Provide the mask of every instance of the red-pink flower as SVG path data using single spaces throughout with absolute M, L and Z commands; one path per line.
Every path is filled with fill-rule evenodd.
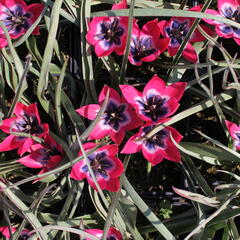
M 101 92 L 99 96 L 99 104 L 91 104 L 80 108 L 76 111 L 81 115 L 91 120 L 95 119 L 97 114 L 101 107 L 101 106 L 105 99 L 109 89 L 109 100 L 105 111 L 100 120 L 90 134 L 88 139 L 100 139 L 108 135 L 110 135 L 111 138 L 115 143 L 120 144 L 125 136 L 125 131 L 133 129 L 138 127 L 141 125 L 141 121 L 137 117 L 135 112 L 129 105 L 126 100 L 122 97 L 120 97 L 116 90 L 105 85 Z
M 11 132 L 21 133 L 25 133 L 29 134 L 33 136 L 41 137 L 45 136 L 48 132 L 48 124 L 41 124 L 41 123 L 36 103 L 30 104 L 32 105 L 27 106 L 19 102 L 16 105 L 14 112 L 15 116 L 14 117 L 3 120 L 2 124 L 0 127 L 1 130 L 8 134 L 11 134 Z M 0 143 L 0 152 L 5 151 L 13 150 L 14 149 L 18 149 L 18 154 L 21 155 L 27 151 L 28 151 L 30 147 L 34 144 L 34 140 L 31 138 L 21 136 L 9 135 L 4 141 Z
M 118 147 L 115 143 L 114 145 L 108 145 L 101 147 L 92 153 L 88 155 L 88 159 L 91 167 L 98 183 L 101 189 L 104 189 L 115 192 L 119 190 L 120 186 L 119 177 L 124 170 L 123 165 L 119 158 L 115 157 L 116 154 L 118 154 Z M 89 184 L 96 190 L 97 190 L 86 163 L 84 159 L 74 165 L 70 174 L 71 178 L 77 180 L 81 180 L 87 178 Z M 83 145 L 86 152 L 92 151 L 90 150 L 97 146 L 95 143 L 87 143 Z M 82 154 L 80 151 L 79 153 L 80 157 Z
M 180 152 L 171 140 L 170 133 L 176 142 L 179 143 L 183 137 L 174 128 L 170 127 L 166 127 L 155 134 L 151 137 L 145 137 L 156 125 L 147 124 L 140 128 L 138 133 L 134 135 L 129 139 L 124 147 L 121 152 L 127 154 L 135 153 L 142 150 L 143 155 L 153 166 L 163 161 L 164 158 L 168 160 L 176 162 L 180 162 L 181 160 Z
M 142 65 L 142 61 L 146 62 L 150 62 L 155 60 L 166 48 L 166 40 L 164 39 L 160 39 L 160 30 L 158 24 L 158 20 L 156 19 L 146 23 L 142 28 L 141 31 L 139 28 L 136 22 L 134 22 L 132 30 L 132 39 L 130 47 L 130 51 L 129 60 L 133 65 L 137 65 L 138 66 Z
M 183 94 L 186 86 L 186 82 L 178 82 L 173 84 L 169 86 L 166 86 L 165 82 L 160 78 L 155 75 L 146 85 L 142 93 L 137 90 L 133 87 L 128 85 L 119 85 L 123 95 L 130 105 L 131 104 L 135 109 L 138 115 L 141 119 L 147 122 L 156 123 L 165 121 L 167 117 L 168 117 L 175 113 L 179 105 L 178 101 L 179 101 Z
M 240 150 L 240 126 L 238 126 L 235 124 L 231 122 L 226 120 L 225 122 L 228 130 L 234 142 L 234 146 L 239 150 Z
M 48 171 L 52 169 L 58 165 L 62 158 L 62 149 L 60 145 L 58 145 L 50 135 L 46 135 L 44 138 L 44 144 L 35 144 L 31 146 L 29 150 L 29 154 L 17 160 L 17 162 L 19 162 L 24 165 L 30 168 L 42 168 L 40 174 Z
M 94 17 L 90 23 L 89 27 L 89 31 L 87 33 L 86 38 L 89 44 L 95 46 L 95 52 L 98 57 L 108 56 L 110 54 L 115 51 L 119 55 L 123 55 L 124 53 L 126 42 L 128 23 L 128 17 Z M 123 0 L 121 3 L 113 5 L 112 9 L 122 9 L 127 8 L 126 0 Z
M 170 55 L 171 56 L 175 56 L 177 53 L 180 46 L 191 27 L 193 23 L 194 19 L 193 18 L 177 17 L 172 17 L 169 22 L 165 20 L 159 22 L 159 26 L 161 31 L 161 33 L 167 41 L 166 42 L 166 46 Z M 198 42 L 205 40 L 205 37 L 197 30 L 195 30 L 182 53 L 183 57 L 189 61 L 192 62 L 196 62 L 198 61 L 198 57 L 196 52 L 194 48 L 191 43 Z M 208 28 L 205 26 L 200 24 L 200 25 L 208 34 L 212 35 L 212 31 Z M 199 6 L 194 8 L 189 9 L 194 11 L 198 11 L 200 10 Z
M 28 7 L 26 4 L 23 0 L 0 0 L 0 20 L 4 23 L 8 30 L 9 34 L 12 39 L 15 39 L 19 37 L 24 34 L 33 23 L 34 23 L 41 13 L 45 5 L 36 3 L 30 4 Z M 7 45 L 7 41 L 4 34 L 2 29 L 0 29 L 0 48 L 2 48 L 6 46 Z M 37 26 L 32 33 L 36 35 L 37 34 L 39 34 L 39 29 Z
M 207 8 L 206 13 L 218 16 L 224 17 L 228 19 L 230 19 L 238 23 L 240 23 L 240 0 L 218 0 L 218 11 L 216 10 L 208 9 Z M 233 38 L 238 45 L 240 45 L 240 29 L 215 20 L 207 19 L 202 19 L 205 21 L 210 24 L 215 25 L 215 29 L 217 34 L 222 37 L 225 38 Z
M 3 226 L 1 227 L 0 228 L 0 232 L 1 232 L 4 237 L 5 235 L 6 240 L 10 240 L 11 238 L 10 231 L 9 233 L 9 228 L 7 226 Z M 31 232 L 27 229 L 23 229 L 21 233 L 19 239 L 27 239 L 33 234 L 28 233 Z M 16 232 L 17 229 L 13 227 L 11 227 L 12 234 Z
M 114 228 L 112 227 L 111 227 L 108 232 L 107 239 L 108 240 L 122 240 L 122 236 L 120 232 Z M 99 238 L 100 239 L 101 239 L 103 235 L 103 231 L 99 229 L 88 229 L 84 231 L 88 233 L 89 233 Z M 91 238 L 86 238 L 86 240 L 91 240 Z

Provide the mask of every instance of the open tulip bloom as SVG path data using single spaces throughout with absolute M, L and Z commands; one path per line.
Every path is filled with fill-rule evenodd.
M 108 135 L 110 136 L 115 143 L 120 144 L 124 138 L 126 130 L 130 130 L 138 127 L 141 125 L 141 121 L 138 118 L 135 112 L 132 108 L 123 97 L 120 97 L 116 90 L 105 85 L 101 92 L 99 96 L 99 104 L 91 104 L 80 108 L 76 111 L 81 115 L 91 120 L 95 119 L 99 110 L 100 110 L 101 106 L 105 99 L 109 89 L 109 99 L 104 113 L 99 121 L 89 136 L 89 139 L 100 139 Z
M 86 38 L 89 44 L 93 45 L 95 48 L 95 52 L 98 57 L 108 56 L 110 54 L 115 51 L 119 55 L 123 55 L 124 53 L 126 42 L 128 23 L 128 17 L 94 17 L 90 23 L 89 27 L 89 31 L 87 33 Z M 127 8 L 126 0 L 121 2 L 121 3 L 113 5 L 112 9 L 122 9 Z
M 128 154 L 135 153 L 142 150 L 143 156 L 154 166 L 159 163 L 163 161 L 164 158 L 168 160 L 176 162 L 180 162 L 181 158 L 180 153 L 178 149 L 171 140 L 170 135 L 171 134 L 174 140 L 178 143 L 181 141 L 182 137 L 174 128 L 170 127 L 166 127 L 150 137 L 146 136 L 156 125 L 147 124 L 140 128 L 139 132 L 133 135 L 127 142 L 121 152 L 121 153 Z
M 101 147 L 92 153 L 88 155 L 88 160 L 91 167 L 98 183 L 101 189 L 104 189 L 115 192 L 119 190 L 120 186 L 119 176 L 121 175 L 124 169 L 121 160 L 114 156 L 118 154 L 118 147 L 115 143 L 114 145 L 108 145 Z M 88 167 L 84 159 L 80 161 L 73 166 L 70 174 L 71 178 L 77 180 L 81 180 L 87 178 L 88 183 L 96 190 L 97 190 L 96 186 L 92 178 Z M 96 143 L 87 143 L 83 145 L 85 151 L 87 152 L 96 147 Z M 80 151 L 79 155 L 81 156 L 82 154 Z
M 2 226 L 1 228 L 0 226 L 0 231 L 2 234 L 6 239 L 6 240 L 10 240 L 11 238 L 11 234 L 10 234 L 8 226 Z M 29 233 L 31 232 L 27 229 L 23 229 L 20 234 L 20 235 L 18 239 L 21 240 L 27 240 L 32 234 Z M 12 234 L 16 232 L 18 230 L 14 227 L 11 227 Z
M 18 136 L 14 135 L 14 132 L 19 133 L 26 133 L 32 136 L 36 136 L 40 138 L 44 136 L 48 133 L 48 124 L 41 124 L 40 117 L 37 109 L 37 105 L 34 103 L 28 106 L 25 105 L 19 102 L 16 105 L 14 112 L 15 116 L 7 119 L 3 120 L 2 125 L 0 125 L 0 129 L 6 133 L 10 135 L 3 140 L 0 144 L 0 152 L 18 149 L 18 154 L 21 155 L 29 150 L 30 147 L 34 144 L 34 140 L 30 137 Z
M 160 78 L 155 75 L 146 85 L 142 93 L 137 90 L 133 87 L 129 85 L 119 85 L 123 95 L 130 105 L 134 107 L 140 119 L 147 122 L 156 123 L 166 121 L 166 119 L 174 113 L 175 113 L 179 105 L 178 101 L 180 100 L 184 92 L 187 83 L 181 82 L 175 83 L 169 86 L 166 86 L 165 82 Z
M 192 25 L 194 20 L 193 18 L 177 17 L 173 17 L 168 21 L 164 20 L 159 22 L 159 25 L 161 33 L 168 41 L 164 42 L 166 43 L 166 47 L 170 56 L 174 56 L 176 55 L 181 44 L 186 36 Z M 183 57 L 189 61 L 192 62 L 196 63 L 198 60 L 198 56 L 194 48 L 191 43 L 198 42 L 205 40 L 205 37 L 196 29 L 187 43 L 185 48 L 182 53 Z M 208 34 L 212 35 L 212 31 L 204 25 L 200 25 Z M 198 7 L 197 7 L 189 9 L 194 11 L 200 10 L 200 8 Z
M 232 20 L 238 23 L 240 23 L 240 0 L 218 0 L 217 5 L 218 3 L 218 11 L 216 10 L 208 9 L 207 8 L 206 13 L 218 16 L 224 17 L 228 19 Z M 202 19 L 205 21 L 210 24 L 215 25 L 215 29 L 217 34 L 222 37 L 225 38 L 233 38 L 238 45 L 240 45 L 240 28 L 237 28 L 215 20 L 207 19 Z
M 235 124 L 231 122 L 226 120 L 225 122 L 228 130 L 234 142 L 234 146 L 238 149 L 236 150 L 240 150 L 240 126 L 238 126 Z
M 155 60 L 161 53 L 165 51 L 166 47 L 166 40 L 164 39 L 160 39 L 160 30 L 158 26 L 158 20 L 156 19 L 146 23 L 142 28 L 141 31 L 139 28 L 136 22 L 134 22 L 132 30 L 132 38 L 131 42 L 130 49 L 129 61 L 134 65 L 140 66 L 140 64 L 141 66 L 143 61 L 146 62 L 150 62 Z
M 0 0 L 0 19 L 5 25 L 11 38 L 14 39 L 18 38 L 26 32 L 37 19 L 43 10 L 44 6 L 43 4 L 34 3 L 27 6 L 25 2 L 22 0 Z M 6 38 L 2 29 L 0 27 L 0 49 L 8 45 Z M 36 35 L 39 34 L 39 29 L 37 26 L 32 33 Z
M 35 144 L 31 146 L 29 150 L 29 154 L 17 160 L 17 162 L 18 162 L 30 168 L 42 168 L 41 172 L 38 174 L 41 174 L 48 171 L 52 169 L 58 165 L 62 158 L 62 149 L 53 139 L 50 135 L 46 135 L 44 138 L 44 144 Z
M 112 227 L 111 227 L 108 232 L 107 236 L 107 240 L 122 240 L 122 236 L 120 232 L 114 228 Z M 99 238 L 100 239 L 101 239 L 103 235 L 103 231 L 99 229 L 88 229 L 84 231 L 88 233 L 89 233 Z M 86 240 L 91 240 L 90 238 L 86 238 Z

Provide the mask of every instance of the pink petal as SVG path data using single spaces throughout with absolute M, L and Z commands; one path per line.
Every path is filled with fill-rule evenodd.
M 142 121 L 140 119 L 137 115 L 135 110 L 131 107 L 129 105 L 127 110 L 131 119 L 130 123 L 124 128 L 127 130 L 131 130 L 141 126 L 142 125 Z
M 139 135 L 138 133 L 134 135 L 127 141 L 127 142 L 123 148 L 121 152 L 121 153 L 128 154 L 135 153 L 141 150 L 142 146 L 142 141 L 138 141 L 135 139 L 137 139 Z
M 181 156 L 180 152 L 176 146 L 172 143 L 168 143 L 167 148 L 168 149 L 165 149 L 164 159 L 165 157 L 168 160 L 175 162 L 181 162 Z
M 240 127 L 236 125 L 236 124 L 229 121 L 225 120 L 225 123 L 228 130 L 232 138 L 235 139 L 235 134 L 233 133 L 237 132 L 240 132 Z
M 163 79 L 160 78 L 156 75 L 155 74 L 149 82 L 148 82 L 144 88 L 143 92 L 143 96 L 146 96 L 150 90 L 151 92 L 153 91 L 158 93 L 162 96 L 164 94 L 166 85 Z
M 156 52 L 140 59 L 144 62 L 150 62 L 155 61 L 160 54 L 160 51 L 156 51 Z
M 114 156 L 118 154 L 118 145 L 116 144 L 113 144 L 109 145 L 105 145 L 97 150 L 97 151 L 102 152 L 100 151 L 105 151 L 109 152 L 106 154 L 109 156 Z
M 110 19 L 107 17 L 94 17 L 90 23 L 89 25 L 89 29 L 86 35 L 86 38 L 89 44 L 94 45 L 98 42 L 100 41 L 96 38 L 96 34 L 100 32 L 101 26 L 101 22 L 110 22 Z
M 175 128 L 171 127 L 167 126 L 169 127 L 166 127 L 166 129 L 170 130 L 173 137 L 176 142 L 179 143 L 182 139 L 183 137 Z
M 30 19 L 31 22 L 34 23 L 40 15 L 42 12 L 44 8 L 44 4 L 34 3 L 32 4 L 31 4 L 27 7 L 27 11 L 31 13 L 32 15 Z
M 240 4 L 238 0 L 218 0 L 217 3 L 219 12 L 222 8 L 223 3 L 224 4 L 228 4 L 236 7 L 236 9 L 238 5 L 239 7 L 239 3 Z
M 20 138 L 22 139 L 15 137 L 17 136 L 11 135 L 7 137 L 0 143 L 0 152 L 13 150 L 21 146 L 23 142 L 24 140 L 25 142 L 25 138 Z
M 232 38 L 234 33 L 232 27 L 224 24 L 220 24 L 215 27 L 215 28 L 217 35 L 218 35 L 224 38 Z M 229 32 L 227 33 L 224 31 L 223 30 L 227 27 L 229 30 Z
M 120 180 L 117 178 L 110 178 L 106 183 L 106 184 L 105 188 L 102 188 L 112 192 L 117 192 L 120 188 Z
M 58 165 L 62 159 L 62 156 L 60 155 L 53 155 L 55 156 L 51 156 L 47 163 L 46 168 L 51 169 L 52 169 Z
M 204 12 L 211 15 L 220 16 L 221 18 L 221 15 L 218 11 L 210 9 L 208 9 Z M 209 24 L 214 25 L 221 23 L 220 22 L 215 20 L 209 19 L 204 19 L 206 18 L 202 19 Z
M 131 56 L 133 55 L 129 55 L 128 59 L 130 63 L 136 66 L 141 66 L 142 65 L 142 61 L 140 58 L 139 61 L 137 61 Z
M 10 239 L 11 236 L 9 230 L 8 226 L 3 226 L 1 227 L 0 228 L 0 232 L 3 233 L 1 234 L 5 236 L 7 240 Z M 12 235 L 15 231 L 16 233 L 16 228 L 12 227 L 11 226 Z
M 97 114 L 100 109 L 100 106 L 96 104 L 92 104 L 88 105 L 81 107 L 75 111 L 82 116 L 83 116 L 88 119 L 93 120 L 96 118 Z
M 136 37 L 140 37 L 140 29 L 137 23 L 137 21 L 135 21 L 134 23 L 133 21 L 132 32 L 132 37 L 135 36 Z
M 191 62 L 197 63 L 196 62 L 198 61 L 198 57 L 196 52 L 192 45 L 189 42 L 186 47 L 183 51 L 182 54 L 184 58 Z
M 0 48 L 6 47 L 8 44 L 7 40 L 4 38 L 0 37 Z
M 80 171 L 82 170 L 80 170 L 83 164 L 84 164 L 84 160 L 81 160 L 81 161 L 73 165 L 72 169 L 70 173 L 70 177 L 76 180 L 81 180 L 85 178 L 86 178 L 86 174 L 82 172 Z
M 154 152 L 150 152 L 144 144 L 143 143 L 142 152 L 144 157 L 154 166 L 159 163 L 163 161 L 163 159 L 162 150 L 158 149 Z
M 179 106 L 179 105 L 178 101 L 174 98 L 170 98 L 164 105 L 164 107 L 167 107 L 168 109 L 168 111 L 166 115 L 164 115 L 164 118 L 166 118 L 170 116 L 177 111 L 177 110 Z M 160 123 L 162 121 L 161 117 L 160 119 Z
M 109 236 L 113 235 L 114 236 L 116 240 L 122 240 L 122 236 L 120 232 L 114 228 L 112 226 L 109 230 L 108 234 Z
M 174 47 L 173 48 L 170 44 L 167 49 L 168 49 L 168 52 L 170 56 L 175 56 L 177 53 L 180 45 Z
M 167 48 L 169 44 L 170 40 L 171 39 L 165 38 L 163 38 L 159 40 L 159 44 L 158 47 L 160 51 L 160 53 L 163 53 Z
M 124 0 L 121 1 L 121 2 L 117 4 L 113 4 L 112 9 L 112 10 L 119 9 L 126 9 L 127 7 L 127 2 Z
M 84 231 L 100 238 L 101 238 L 103 234 L 103 231 L 99 229 L 88 229 L 84 230 Z M 87 240 L 91 240 L 93 239 L 87 238 L 85 239 Z
M 24 138 L 26 139 L 24 143 L 20 146 L 19 147 L 17 153 L 21 156 L 26 152 L 28 151 L 30 147 L 34 144 L 34 140 L 30 138 Z
M 91 132 L 89 136 L 89 140 L 96 139 L 101 139 L 106 136 L 110 134 L 111 129 L 110 127 L 103 124 L 103 120 L 101 120 L 95 127 L 92 132 Z
M 165 29 L 169 24 L 169 22 L 165 20 L 163 20 L 158 23 L 158 24 L 161 34 L 165 37 L 167 37 L 167 35 L 165 31 Z
M 158 19 L 154 19 L 156 20 L 149 21 L 143 26 L 141 30 L 140 35 L 141 36 L 147 35 L 152 36 L 154 43 L 156 43 L 160 37 L 160 29 L 158 25 Z
M 16 119 L 16 117 L 11 118 L 5 119 L 1 122 L 3 123 L 0 125 L 0 129 L 4 132 L 10 134 L 10 130 L 13 124 Z
M 178 83 L 174 83 L 169 86 L 165 88 L 164 95 L 166 95 L 170 97 L 174 97 L 177 101 L 179 101 L 184 93 L 185 89 L 187 85 L 187 83 L 185 82 L 176 82 Z
M 238 45 L 240 46 L 240 38 L 233 38 Z
M 125 136 L 125 131 L 123 130 L 121 130 L 117 132 L 111 131 L 110 132 L 110 136 L 113 142 L 120 145 L 123 140 Z
M 106 97 L 107 92 L 109 89 L 109 100 L 112 99 L 114 99 L 116 103 L 117 101 L 118 103 L 122 100 L 121 99 L 117 91 L 116 90 L 112 88 L 107 86 L 108 85 L 104 85 L 104 86 L 99 96 L 99 100 L 98 98 L 100 104 L 102 104 L 104 101 Z
M 37 158 L 41 157 L 38 155 L 40 154 L 36 154 L 32 153 L 33 154 L 30 154 L 17 160 L 16 161 L 30 168 L 42 168 L 44 167 L 42 163 L 38 161 L 37 162 Z
M 121 176 L 122 172 L 123 174 L 124 168 L 122 162 L 116 157 L 111 156 L 111 159 L 115 166 L 114 168 L 109 171 L 108 172 L 110 178 L 115 178 Z
M 109 47 L 108 47 L 104 45 L 104 41 L 98 41 L 95 46 L 95 52 L 97 56 L 98 57 L 102 57 L 110 55 L 114 50 L 114 45 L 113 45 Z
M 4 0 L 1 2 L 3 2 L 2 4 L 6 6 L 8 8 L 13 8 L 17 5 L 18 5 L 23 9 L 25 10 L 27 7 L 26 3 L 22 0 Z

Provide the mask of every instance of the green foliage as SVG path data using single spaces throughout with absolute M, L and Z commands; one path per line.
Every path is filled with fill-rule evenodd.
M 163 239 L 170 240 L 179 239 L 185 234 L 185 239 L 211 239 L 223 229 L 222 239 L 239 239 L 239 223 L 233 221 L 239 214 L 239 173 L 236 169 L 240 161 L 240 155 L 234 148 L 226 146 L 228 141 L 231 146 L 231 140 L 225 126 L 224 119 L 230 119 L 234 122 L 239 122 L 239 76 L 240 60 L 221 45 L 216 39 L 206 36 L 207 40 L 201 45 L 195 44 L 199 53 L 205 56 L 206 61 L 202 63 L 189 64 L 179 59 L 188 40 L 202 18 L 213 19 L 240 28 L 240 24 L 225 18 L 204 13 L 211 1 L 205 1 L 203 12 L 186 11 L 184 1 L 177 3 L 166 3 L 162 1 L 144 0 L 128 1 L 130 9 L 114 10 L 105 10 L 105 4 L 110 7 L 114 1 L 100 0 L 96 1 L 54 0 L 41 0 L 45 7 L 41 15 L 22 37 L 12 42 L 4 24 L 0 21 L 0 26 L 4 32 L 9 46 L 0 50 L 0 125 L 5 117 L 11 117 L 18 100 L 27 105 L 37 100 L 41 115 L 50 125 L 50 134 L 63 149 L 64 153 L 63 161 L 56 167 L 43 174 L 36 174 L 36 170 L 29 170 L 15 161 L 19 157 L 13 152 L 0 153 L 0 225 L 10 225 L 20 228 L 13 234 L 12 239 L 17 239 L 21 229 L 30 228 L 34 235 L 30 239 L 38 238 L 42 240 L 53 239 L 65 240 L 76 239 L 76 234 L 84 238 L 99 239 L 82 230 L 90 228 L 104 229 L 104 240 L 110 226 L 116 227 L 122 234 L 124 239 Z M 175 164 L 187 180 L 189 187 L 188 191 L 175 188 L 175 192 L 187 199 L 190 206 L 187 211 L 172 207 L 172 201 L 157 199 L 157 210 L 142 197 L 141 193 L 147 189 L 153 173 L 157 167 L 149 168 L 145 165 L 137 164 L 119 154 L 125 165 L 125 171 L 121 179 L 121 191 L 111 194 L 100 189 L 88 161 L 87 155 L 102 146 L 111 143 L 108 138 L 97 142 L 97 147 L 87 154 L 82 146 L 104 112 L 108 101 L 108 94 L 96 118 L 89 126 L 75 111 L 78 107 L 92 103 L 97 103 L 97 94 L 106 82 L 118 91 L 120 83 L 130 83 L 131 74 L 138 74 L 135 68 L 129 66 L 128 59 L 130 47 L 132 19 L 137 16 L 141 22 L 153 17 L 164 19 L 172 16 L 197 18 L 174 60 L 165 54 L 154 62 L 146 64 L 139 71 L 141 77 L 160 73 L 167 83 L 171 83 L 184 80 L 183 76 L 190 69 L 195 69 L 195 76 L 188 82 L 187 91 L 192 97 L 189 103 L 185 105 L 169 120 L 156 126 L 146 137 L 150 137 L 167 126 L 184 126 L 184 134 L 193 137 L 176 145 L 182 153 L 182 164 Z M 85 38 L 90 18 L 95 16 L 129 16 L 129 30 L 127 38 L 128 44 L 123 57 L 112 55 L 97 60 Z M 71 166 L 85 158 L 98 192 L 90 188 L 87 194 L 85 181 L 77 182 L 69 177 Z M 204 113 L 215 116 L 222 138 L 215 140 L 215 134 L 203 130 L 204 126 L 197 122 L 192 130 L 188 128 L 189 120 Z M 81 57 L 77 60 L 69 55 L 67 38 L 72 26 L 80 29 L 78 46 L 81 50 Z M 79 61 L 81 76 L 79 80 L 77 74 L 70 71 L 70 61 Z M 32 32 L 40 22 L 41 36 L 31 36 Z M 212 178 L 223 181 L 215 190 L 211 185 Z M 146 171 L 146 182 L 140 182 L 138 171 Z M 23 133 L 19 137 L 32 137 L 37 142 L 41 143 L 42 139 Z M 206 173 L 213 165 L 217 170 L 214 176 Z M 214 59 L 215 51 L 222 55 L 220 61 Z M 199 68 L 207 70 L 200 77 L 197 72 Z M 218 73 L 223 75 L 221 81 L 216 82 Z M 84 156 L 76 156 L 80 148 Z M 230 73 L 234 83 L 228 83 Z M 5 138 L 5 134 L 0 132 L 1 141 Z M 134 85 L 144 85 L 142 81 Z M 170 176 L 165 182 L 171 182 Z M 163 178 L 158 175 L 158 180 Z M 150 182 L 155 186 L 155 181 Z M 141 159 L 136 159 L 141 163 Z

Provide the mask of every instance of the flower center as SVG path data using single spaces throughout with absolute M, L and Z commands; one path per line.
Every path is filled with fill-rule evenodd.
M 155 47 L 154 46 L 153 41 L 151 37 L 143 37 L 139 38 L 137 37 L 133 37 L 133 38 L 130 51 L 135 61 L 139 61 L 142 58 L 148 56 L 152 54 L 157 50 L 153 48 Z
M 115 236 L 111 235 L 107 237 L 107 240 L 116 240 L 117 238 Z
M 126 105 L 124 104 L 117 105 L 115 102 L 111 101 L 110 101 L 107 107 L 103 116 L 105 126 L 106 125 L 108 125 L 116 131 L 119 131 L 120 127 L 120 125 L 122 125 L 127 122 L 128 118 L 126 115 Z
M 20 33 L 22 30 L 23 29 L 27 30 L 29 28 L 30 24 L 28 21 L 28 20 L 31 16 L 31 14 L 29 13 L 25 13 L 23 9 L 19 6 L 16 6 L 16 8 L 14 10 L 6 9 L 5 13 L 7 16 L 3 21 L 8 30 L 9 31 L 13 31 L 17 33 Z
M 30 237 L 29 232 L 23 231 L 20 236 L 19 239 L 20 240 L 26 240 Z
M 165 116 L 168 112 L 168 108 L 163 105 L 168 101 L 164 98 L 162 98 L 158 95 L 152 94 L 146 97 L 146 100 L 142 99 L 140 100 L 139 98 L 137 101 L 140 107 L 140 112 L 145 116 L 151 120 L 151 121 L 156 122 L 161 118 Z
M 233 7 L 228 6 L 222 9 L 224 10 L 222 12 L 225 17 L 234 21 L 238 23 L 240 23 L 240 6 L 236 7 L 238 8 L 234 10 L 234 9 L 231 8 Z
M 21 118 L 15 120 L 12 127 L 13 131 L 19 132 L 28 133 L 32 135 L 35 134 L 39 134 L 43 132 L 44 131 L 42 127 L 40 126 L 36 117 L 35 116 L 31 116 L 25 113 Z
M 238 132 L 237 134 L 235 131 L 235 135 L 238 139 L 239 141 L 240 139 L 240 133 Z
M 188 24 L 188 22 L 182 22 L 182 23 L 175 20 L 174 20 L 170 26 L 166 28 L 166 31 L 168 35 L 171 40 L 171 44 L 181 44 L 184 38 L 187 34 L 188 30 L 186 29 Z
M 117 18 L 113 18 L 115 19 L 111 22 L 104 21 L 100 23 L 100 32 L 95 35 L 99 40 L 104 40 L 104 44 L 109 47 L 114 44 L 119 45 L 121 44 L 121 38 L 124 33 L 124 29 L 123 28 L 119 26 L 119 19 Z
M 100 176 L 106 179 L 106 178 L 110 177 L 108 175 L 108 170 L 109 170 L 113 167 L 113 163 L 112 162 L 107 156 L 105 152 L 100 152 L 96 154 L 92 154 L 88 156 L 88 157 L 90 164 L 91 167 L 96 177 Z M 87 165 L 84 165 L 82 168 L 84 172 L 88 172 L 88 168 Z
M 146 138 L 143 141 L 144 145 L 151 151 L 153 151 L 158 147 L 165 150 L 166 146 L 165 140 L 168 136 L 169 135 L 167 130 L 162 130 L 153 135 L 152 137 L 145 137 L 151 130 L 156 126 L 153 125 L 151 125 L 143 128 L 142 137 L 144 137 Z

